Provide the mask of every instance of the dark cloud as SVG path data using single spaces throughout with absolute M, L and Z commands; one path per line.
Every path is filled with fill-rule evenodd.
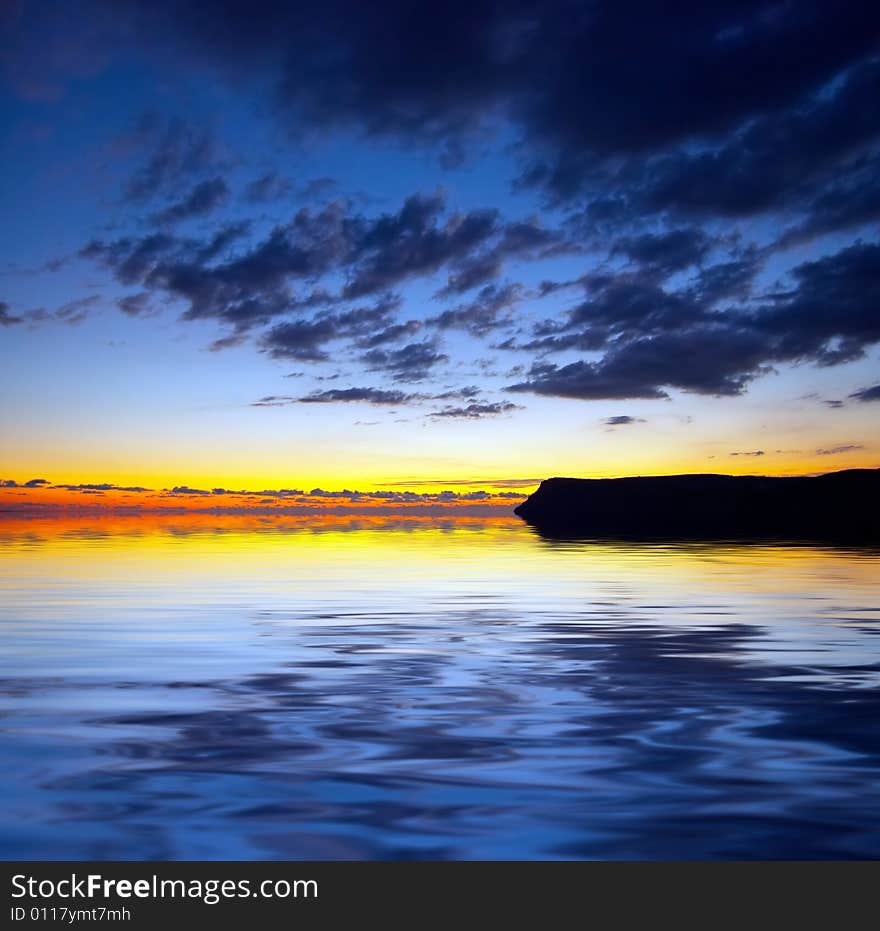
M 400 391 L 371 388 L 350 388 L 346 389 L 334 389 L 317 392 L 298 398 L 299 402 L 306 403 L 362 402 L 377 405 L 396 405 L 409 403 L 417 398 L 424 397 Z
M 559 185 L 591 160 L 613 154 L 654 151 L 694 139 L 712 139 L 758 117 L 783 114 L 875 48 L 880 16 L 872 4 L 848 0 L 832 5 L 809 1 L 790 7 L 758 0 L 720 2 L 676 11 L 642 0 L 600 4 L 450 0 L 436 17 L 397 1 L 377 6 L 344 0 L 287 4 L 274 0 L 228 0 L 207 15 L 195 0 L 142 3 L 141 27 L 161 39 L 184 40 L 231 78 L 258 71 L 274 80 L 279 115 L 315 127 L 357 126 L 369 134 L 438 142 L 451 158 L 466 142 L 468 133 L 500 113 L 513 120 L 532 149 L 545 154 L 537 171 Z
M 294 187 L 275 170 L 254 177 L 243 194 L 253 204 L 294 196 L 313 202 L 257 238 L 243 222 L 199 239 L 164 231 L 89 243 L 79 255 L 107 266 L 117 282 L 136 292 L 119 299 L 121 311 L 136 316 L 161 303 L 179 307 L 185 320 L 212 320 L 226 328 L 212 349 L 239 345 L 259 328 L 255 343 L 269 358 L 324 362 L 338 350 L 399 382 L 424 380 L 448 359 L 438 342 L 423 338 L 425 325 L 503 341 L 498 347 L 525 354 L 510 390 L 585 399 L 665 398 L 672 390 L 734 396 L 776 365 L 837 365 L 861 358 L 880 340 L 880 247 L 873 241 L 880 208 L 880 7 L 857 0 L 791 3 L 745 0 L 667 7 L 641 0 L 611 3 L 451 0 L 436 11 L 398 2 L 223 0 L 209 7 L 191 0 L 136 2 L 103 8 L 105 21 L 122 17 L 142 56 L 224 79 L 236 87 L 260 87 L 262 104 L 299 138 L 343 128 L 369 138 L 430 146 L 448 166 L 467 157 L 475 140 L 501 139 L 523 168 L 520 183 L 536 187 L 568 218 L 561 231 L 533 219 L 514 220 L 493 209 L 459 209 L 440 192 L 415 194 L 382 213 L 336 195 L 328 178 Z M 125 195 L 167 223 L 207 213 L 223 198 L 231 156 L 202 125 L 146 116 L 125 143 L 127 156 L 140 159 Z M 588 268 L 566 270 L 536 287 L 549 317 L 534 324 L 517 303 L 530 294 L 522 285 L 502 284 L 508 263 L 579 252 L 588 257 Z M 443 303 L 430 315 L 381 301 L 410 281 L 422 280 Z M 842 230 L 867 237 L 832 254 L 778 255 L 795 245 Z M 778 262 L 801 261 L 779 283 L 766 287 L 769 257 Z M 0 325 L 49 319 L 0 306 Z M 75 322 L 86 308 L 70 306 L 59 318 Z M 562 311 L 552 307 L 576 289 L 579 298 Z M 350 306 L 362 298 L 377 302 L 373 309 Z
M 356 387 L 316 391 L 304 396 L 272 395 L 263 397 L 250 405 L 258 407 L 285 406 L 300 403 L 365 403 L 384 406 L 394 406 L 412 404 L 433 400 L 472 399 L 480 394 L 480 390 L 475 386 L 465 386 L 458 389 L 451 389 L 437 394 L 407 392 L 369 387 Z
M 670 388 L 711 395 L 739 395 L 753 379 L 781 363 L 810 362 L 827 366 L 862 358 L 867 348 L 880 341 L 880 245 L 859 243 L 831 255 L 794 267 L 789 288 L 783 288 L 753 304 L 718 310 L 692 292 L 670 292 L 632 276 L 593 277 L 588 284 L 592 297 L 573 308 L 562 322 L 549 322 L 537 330 L 537 337 L 523 347 L 548 353 L 576 349 L 605 352 L 597 361 L 580 360 L 561 367 L 545 362 L 534 363 L 527 380 L 510 386 L 508 390 L 586 399 L 662 398 Z
M 880 401 L 880 383 L 860 390 L 849 395 L 850 398 L 863 402 Z
M 446 486 L 479 486 L 508 488 L 525 487 L 530 487 L 538 485 L 544 480 L 540 478 L 513 478 L 489 480 L 455 479 L 444 479 L 435 480 L 420 480 L 388 483 L 393 486 L 399 486 L 416 487 L 424 485 L 435 486 L 439 485 Z M 515 497 L 523 497 L 521 493 L 515 493 Z
M 410 196 L 396 215 L 383 215 L 361 230 L 354 247 L 358 262 L 344 291 L 346 297 L 355 298 L 381 291 L 410 278 L 435 271 L 445 264 L 469 255 L 497 231 L 498 213 L 493 210 L 480 210 L 462 214 L 454 213 L 441 220 L 445 205 L 443 196 L 437 194 L 429 197 L 418 195 Z
M 290 181 L 273 171 L 263 175 L 248 184 L 245 193 L 246 199 L 252 203 L 269 203 L 289 197 L 294 192 L 294 186 Z
M 164 120 L 156 114 L 151 113 L 143 116 L 128 141 L 129 145 L 137 150 L 150 149 L 150 155 L 127 182 L 125 189 L 125 199 L 135 202 L 147 201 L 159 194 L 176 191 L 181 185 L 197 175 L 229 167 L 231 160 L 209 129 L 192 125 L 178 118 Z
M 118 300 L 117 304 L 121 311 L 130 316 L 142 316 L 149 313 L 151 308 L 151 296 L 149 292 L 141 292 L 136 294 L 126 296 Z
M 501 319 L 502 313 L 512 308 L 521 299 L 522 289 L 517 285 L 507 285 L 503 286 L 489 285 L 481 290 L 473 300 L 446 311 L 435 317 L 431 318 L 426 322 L 442 329 L 460 329 L 465 330 L 478 337 L 482 337 L 504 326 L 513 325 L 509 318 Z
M 53 485 L 50 487 L 73 491 L 88 493 L 111 491 L 136 492 L 146 492 L 152 490 L 147 488 L 139 486 L 121 486 L 109 483 L 83 483 L 79 484 L 59 484 Z
M 488 417 L 492 417 L 522 409 L 521 406 L 509 402 L 479 403 L 475 402 L 462 407 L 448 407 L 430 414 L 428 416 L 434 418 L 467 419 L 480 419 Z
M 11 326 L 24 322 L 22 317 L 12 314 L 8 303 L 0 301 L 0 326 Z
M 271 395 L 262 397 L 256 401 L 251 403 L 250 406 L 255 407 L 274 407 L 287 406 L 297 402 L 297 398 L 287 395 L 280 396 L 276 395 Z
M 547 229 L 534 219 L 502 224 L 498 228 L 498 235 L 487 248 L 455 263 L 448 277 L 447 284 L 436 295 L 442 299 L 462 294 L 473 288 L 497 278 L 501 273 L 507 260 L 516 258 L 534 260 L 560 254 L 579 251 L 577 245 L 560 231 Z
M 24 483 L 23 487 L 29 488 L 38 487 L 44 486 L 50 484 L 46 479 L 39 478 L 31 479 Z
M 370 371 L 381 371 L 387 373 L 394 381 L 414 382 L 421 381 L 427 378 L 435 367 L 450 360 L 447 355 L 438 351 L 436 343 L 430 340 L 417 343 L 410 343 L 397 350 L 386 350 L 374 349 L 364 354 L 363 359 Z
M 638 263 L 641 271 L 664 278 L 689 267 L 700 263 L 706 258 L 713 244 L 711 238 L 701 229 L 695 227 L 672 229 L 659 233 L 647 233 L 634 237 L 622 237 L 613 244 L 612 255 L 621 254 Z
M 753 450 L 751 451 L 738 451 L 730 452 L 729 455 L 733 457 L 761 457 L 765 455 L 765 450 Z
M 448 390 L 431 396 L 432 400 L 471 399 L 481 394 L 481 390 L 476 385 L 469 385 L 461 388 Z
M 383 334 L 375 326 L 368 333 L 353 333 L 368 339 L 368 346 L 412 336 L 419 322 L 394 320 L 386 293 L 390 287 L 413 277 L 430 274 L 445 264 L 462 261 L 489 239 L 510 235 L 498 225 L 496 211 L 447 212 L 441 194 L 408 197 L 397 212 L 368 217 L 337 201 L 315 210 L 303 207 L 288 224 L 276 226 L 266 237 L 233 256 L 227 250 L 250 230 L 246 222 L 224 226 L 207 241 L 184 238 L 162 231 L 139 238 L 124 237 L 113 241 L 94 240 L 80 251 L 80 256 L 106 265 L 120 283 L 183 303 L 185 320 L 214 319 L 233 327 L 233 337 L 252 328 L 310 308 L 329 308 L 369 294 L 389 305 Z M 330 337 L 327 317 L 289 321 L 285 325 L 317 329 L 315 336 L 281 330 L 269 336 L 269 345 L 276 357 L 323 359 L 309 350 L 290 353 L 286 344 Z M 329 275 L 344 276 L 347 282 L 336 296 L 314 283 Z M 309 286 L 298 293 L 292 289 L 296 282 Z
M 646 422 L 644 419 L 635 417 L 628 415 L 616 415 L 604 419 L 602 423 L 610 427 L 629 425 Z
M 402 323 L 392 324 L 358 340 L 358 345 L 362 348 L 370 349 L 390 343 L 397 342 L 415 335 L 422 329 L 423 325 L 421 321 L 415 320 L 409 320 Z
M 300 319 L 278 324 L 269 330 L 262 339 L 262 345 L 265 352 L 274 359 L 294 359 L 302 361 L 320 361 L 330 358 L 323 347 L 326 343 L 337 338 L 338 332 L 335 319 L 328 316 L 313 320 Z
M 821 455 L 838 455 L 858 451 L 865 449 L 865 446 L 861 444 L 845 444 L 827 448 L 821 448 L 816 450 L 816 454 Z
M 219 176 L 215 178 L 201 182 L 195 186 L 183 197 L 162 210 L 154 214 L 153 221 L 159 225 L 169 225 L 196 217 L 206 215 L 225 202 L 229 195 L 229 189 L 225 180 Z
M 381 335 L 380 343 L 393 340 L 396 333 L 405 334 L 411 331 L 407 326 L 397 327 L 390 322 L 399 302 L 395 297 L 379 300 L 375 305 L 359 307 L 334 313 L 324 312 L 310 319 L 300 318 L 275 325 L 264 334 L 260 341 L 261 349 L 274 359 L 294 359 L 302 361 L 321 361 L 330 358 L 325 348 L 328 343 L 343 339 L 357 340 L 360 345 L 372 345 L 377 333 Z

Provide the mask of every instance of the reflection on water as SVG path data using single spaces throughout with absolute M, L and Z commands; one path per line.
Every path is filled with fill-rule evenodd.
M 517 520 L 319 525 L 210 521 L 193 524 L 175 522 L 0 523 L 0 621 L 3 631 L 0 791 L 4 800 L 0 853 L 4 858 L 832 858 L 880 856 L 880 557 L 877 553 L 800 547 L 544 542 Z

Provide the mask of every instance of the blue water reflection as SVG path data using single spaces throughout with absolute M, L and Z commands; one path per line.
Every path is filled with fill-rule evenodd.
M 880 556 L 875 552 L 789 547 L 546 542 L 520 524 L 340 530 L 167 528 L 143 534 L 85 526 L 57 533 L 37 522 L 0 536 L 2 567 L 2 857 L 23 859 L 504 858 L 855 858 L 880 856 Z

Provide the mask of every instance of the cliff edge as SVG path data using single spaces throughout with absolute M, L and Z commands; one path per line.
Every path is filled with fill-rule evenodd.
M 781 539 L 829 539 L 858 542 L 880 542 L 880 469 L 858 469 L 807 477 L 762 477 L 707 474 L 601 479 L 554 478 L 545 480 L 529 498 L 515 509 L 516 514 L 548 536 L 605 536 L 642 538 L 685 537 L 731 539 L 771 537 Z

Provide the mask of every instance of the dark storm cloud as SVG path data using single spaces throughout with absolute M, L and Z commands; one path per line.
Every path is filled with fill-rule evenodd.
M 219 176 L 197 184 L 184 197 L 153 215 L 154 222 L 160 225 L 169 225 L 196 217 L 206 215 L 225 202 L 229 195 L 229 189 L 225 180 Z
M 865 402 L 880 401 L 880 384 L 879 384 L 862 389 L 849 395 L 850 398 L 860 401 Z
M 878 139 L 875 110 L 880 7 L 862 0 L 779 2 L 772 0 L 732 0 L 670 7 L 646 0 L 586 3 L 575 0 L 451 0 L 434 9 L 394 0 L 373 4 L 344 0 L 216 0 L 136 0 L 124 5 L 102 3 L 78 20 L 122 25 L 142 56 L 201 73 L 207 81 L 219 76 L 235 87 L 255 87 L 284 126 L 299 133 L 350 127 L 365 136 L 429 144 L 447 165 L 467 155 L 470 141 L 488 126 L 512 126 L 527 183 L 538 184 L 558 199 L 584 196 L 594 218 L 651 211 L 737 215 L 816 200 L 825 184 L 839 183 L 857 154 Z M 129 186 L 132 196 L 146 196 L 179 175 L 217 163 L 210 141 L 189 126 L 152 118 L 139 131 L 156 148 Z
M 368 134 L 432 143 L 446 160 L 467 150 L 467 135 L 500 117 L 519 127 L 526 179 L 563 198 L 602 187 L 601 197 L 591 196 L 594 216 L 615 204 L 627 217 L 644 210 L 741 215 L 820 197 L 822 183 L 840 180 L 839 166 L 878 135 L 873 112 L 878 72 L 868 58 L 876 49 L 880 14 L 874 5 L 853 1 L 832 5 L 812 1 L 789 6 L 757 1 L 715 3 L 677 13 L 644 0 L 599 4 L 451 0 L 435 16 L 398 2 L 372 5 L 340 0 L 318 3 L 224 2 L 205 16 L 203 4 L 174 2 L 143 4 L 143 34 L 191 44 L 195 61 L 212 61 L 230 77 L 257 72 L 274 80 L 276 112 L 282 119 L 314 128 L 355 127 Z M 450 287 L 478 286 L 498 272 L 497 258 L 488 254 L 450 279 Z
M 462 407 L 448 407 L 430 414 L 428 416 L 434 418 L 467 419 L 480 419 L 488 417 L 492 417 L 522 409 L 521 406 L 509 402 L 485 403 L 475 402 Z
M 696 217 L 746 217 L 776 209 L 821 209 L 822 190 L 838 187 L 850 174 L 859 170 L 859 159 L 880 137 L 874 102 L 880 90 L 880 62 L 871 61 L 854 68 L 832 88 L 805 98 L 790 110 L 756 117 L 738 132 L 714 145 L 704 146 L 695 151 L 675 151 L 630 162 L 625 172 L 618 173 L 619 185 L 604 188 L 603 198 L 612 190 L 627 212 L 669 211 Z M 826 208 L 825 221 L 816 225 L 816 232 L 833 228 L 833 213 Z
M 753 0 L 690 6 L 679 14 L 645 0 L 598 4 L 450 0 L 434 13 L 405 3 L 362 4 L 347 0 L 296 3 L 232 0 L 211 6 L 210 15 L 194 0 L 142 3 L 144 32 L 185 41 L 231 76 L 258 70 L 274 77 L 278 111 L 314 126 L 356 125 L 368 133 L 445 141 L 467 132 L 500 110 L 518 123 L 532 146 L 547 150 L 547 171 L 565 174 L 568 154 L 587 152 L 601 154 L 653 150 L 695 137 L 711 138 L 761 114 L 782 112 L 875 48 L 880 16 L 873 4 L 845 0 L 833 5 L 810 1 L 788 6 Z

